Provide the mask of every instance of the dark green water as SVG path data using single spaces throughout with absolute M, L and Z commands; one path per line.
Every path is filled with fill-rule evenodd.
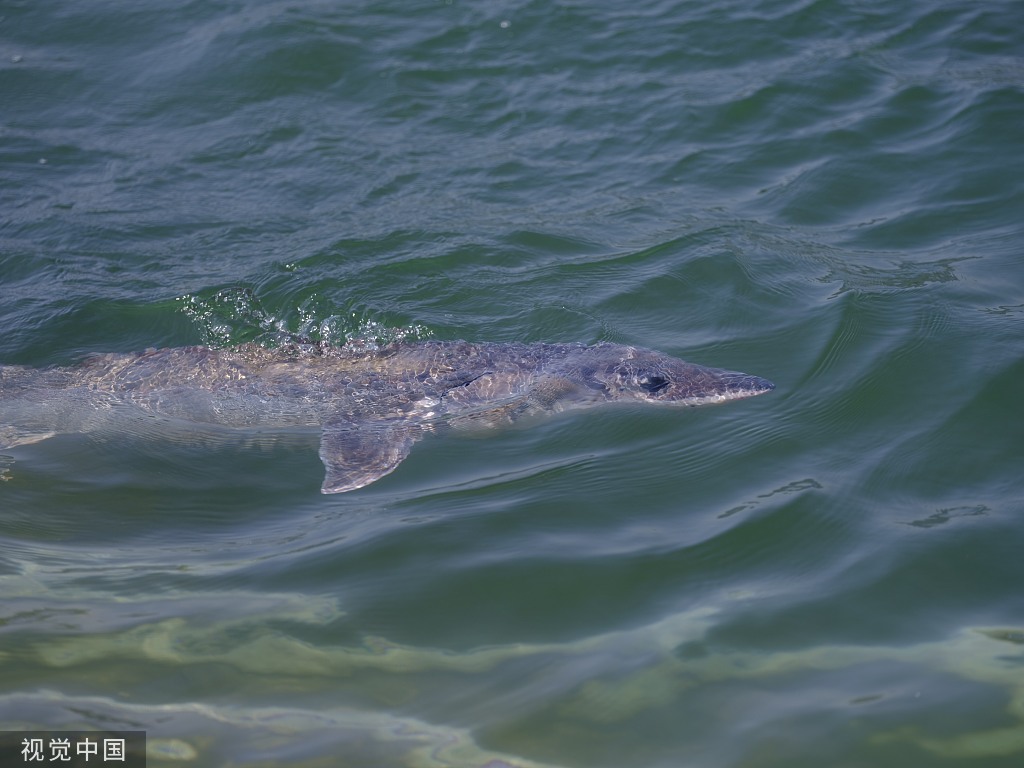
M 323 497 L 315 442 L 206 444 L 181 439 L 64 436 L 0 453 L 0 728 L 147 728 L 151 766 L 383 766 L 490 768 L 857 766 L 1021 766 L 1024 753 L 1024 7 L 1018 2 L 360 2 L 3 2 L 0 9 L 0 362 L 67 365 L 91 352 L 303 336 L 631 343 L 775 380 L 775 393 L 717 408 L 677 411 L 584 411 L 488 438 L 424 441 L 393 475 L 354 493 Z

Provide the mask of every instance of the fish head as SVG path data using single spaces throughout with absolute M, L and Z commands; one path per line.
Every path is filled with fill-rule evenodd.
M 595 377 L 604 388 L 607 399 L 694 406 L 718 403 L 759 395 L 774 389 L 774 384 L 766 379 L 753 375 L 698 365 L 650 350 L 632 347 L 614 347 L 616 360 L 595 367 Z

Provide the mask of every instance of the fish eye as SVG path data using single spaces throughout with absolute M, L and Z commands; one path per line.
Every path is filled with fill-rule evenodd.
M 644 375 L 638 379 L 638 382 L 645 391 L 652 394 L 660 391 L 669 385 L 669 380 L 661 376 L 653 375 Z

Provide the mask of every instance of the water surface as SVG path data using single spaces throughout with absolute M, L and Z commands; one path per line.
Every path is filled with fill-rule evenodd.
M 775 380 L 776 392 L 716 409 L 583 411 L 488 438 L 423 441 L 395 473 L 358 492 L 324 497 L 314 439 L 210 441 L 130 435 L 66 436 L 0 453 L 0 727 L 147 729 L 150 766 L 429 766 L 542 768 L 720 766 L 1019 766 L 1024 755 L 1024 424 L 1020 402 L 1023 374 L 1024 20 L 1019 3 L 651 2 L 97 3 L 53 3 L 8 2 L 0 17 L 0 361 L 30 365 L 70 364 L 91 353 L 191 344 L 276 343 L 292 334 L 335 342 L 355 337 L 630 343 Z

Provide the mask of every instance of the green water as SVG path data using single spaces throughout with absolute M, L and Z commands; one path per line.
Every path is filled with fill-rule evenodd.
M 0 452 L 0 729 L 146 728 L 150 766 L 561 768 L 1020 766 L 1024 760 L 1024 268 L 1024 7 L 1018 2 L 415 2 L 63 2 L 0 5 L 0 363 L 67 365 L 91 353 L 191 344 L 274 343 L 290 333 L 339 343 L 349 337 L 629 343 L 774 380 L 775 393 L 713 409 L 582 411 L 483 439 L 426 439 L 393 474 L 358 492 L 323 497 L 315 441 L 209 443 L 184 436 L 69 435 Z

